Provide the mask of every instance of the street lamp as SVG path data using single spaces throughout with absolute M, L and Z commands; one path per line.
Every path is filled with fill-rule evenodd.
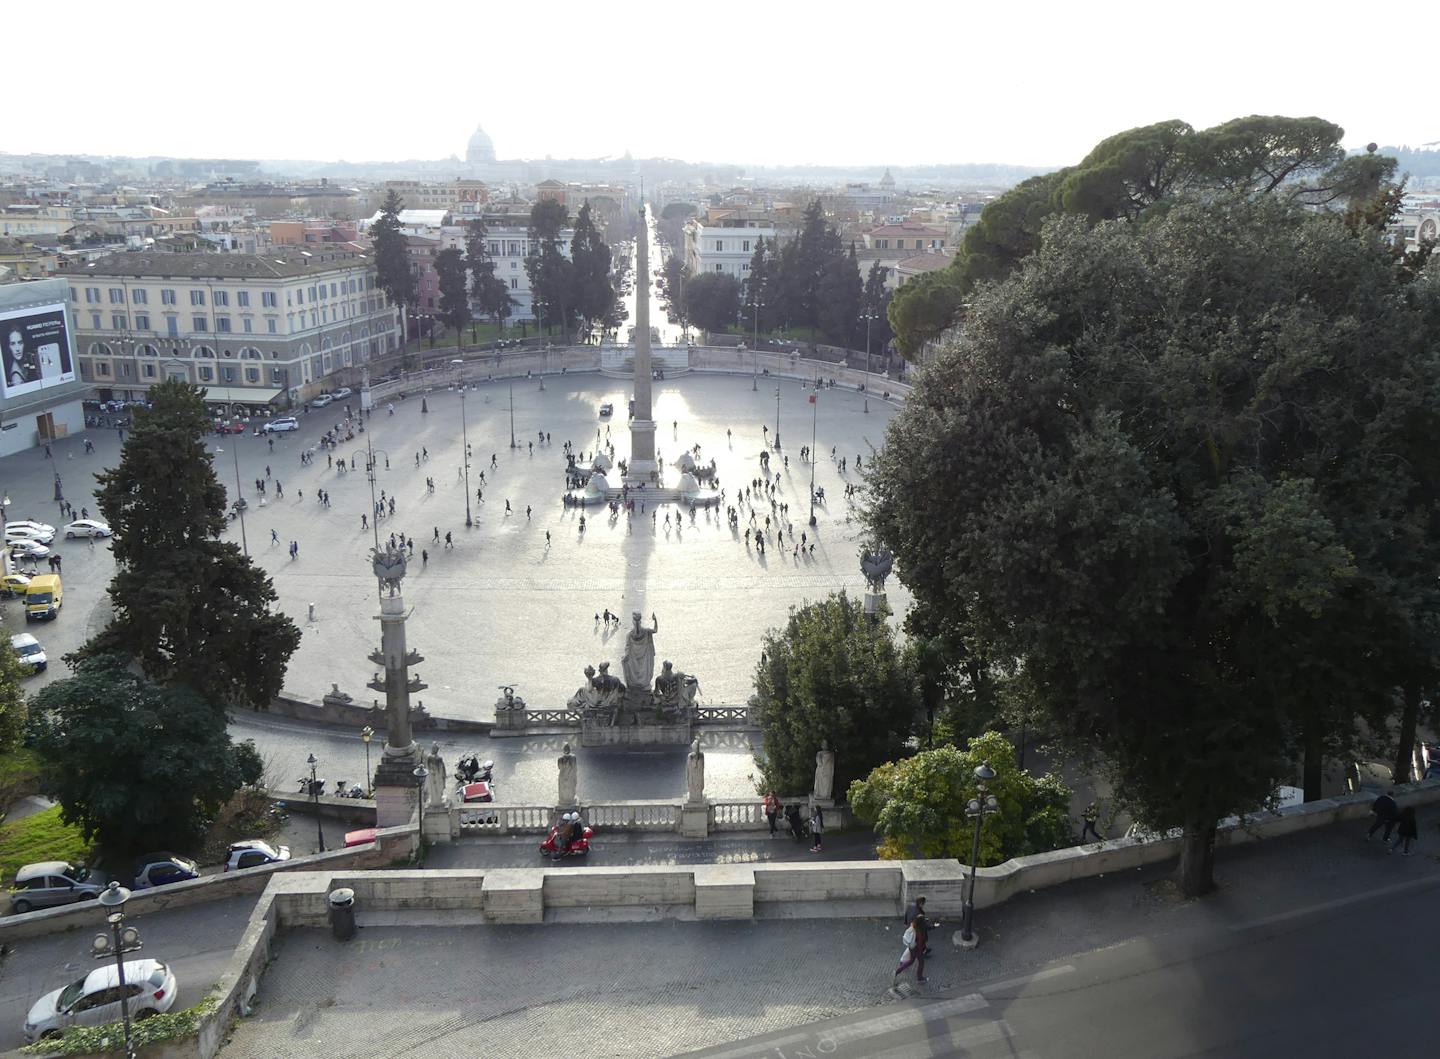
M 361 729 L 360 736 L 365 746 L 366 758 L 366 772 L 367 782 L 366 786 L 367 798 L 373 797 L 373 785 L 370 764 L 370 743 L 374 735 L 374 728 L 367 725 Z
M 417 784 L 417 810 L 423 818 L 423 812 L 426 805 L 426 792 L 425 785 L 430 771 L 422 764 L 415 767 L 412 772 Z
M 866 313 L 863 317 L 866 322 L 866 369 L 867 375 L 872 374 L 871 363 L 871 324 L 878 316 L 873 313 Z
M 111 932 L 108 936 L 104 933 L 97 934 L 92 941 L 92 956 L 102 961 L 113 956 L 116 962 L 126 1059 L 135 1059 L 136 1053 L 133 1040 L 125 974 L 124 955 L 139 950 L 142 946 L 138 930 L 133 927 L 124 927 L 123 907 L 130 897 L 132 892 L 112 880 L 98 898 L 99 902 L 108 912 L 107 919 Z
M 232 443 L 231 451 L 234 465 L 237 494 L 237 498 L 234 506 L 239 518 L 242 537 L 242 547 L 244 554 L 248 559 L 248 541 L 246 535 L 244 519 L 244 512 L 246 504 L 242 492 L 238 467 L 238 454 Z M 216 446 L 215 453 L 224 453 L 224 449 Z
M 758 316 L 762 303 L 757 296 L 754 302 L 754 328 L 752 338 L 752 392 L 758 391 Z
M 316 774 L 318 762 L 312 752 L 307 759 L 310 770 L 310 792 L 314 807 L 317 824 L 318 852 L 323 853 L 325 849 L 323 826 L 320 815 L 319 800 L 319 787 Z
M 468 442 L 468 429 L 466 413 L 466 392 L 463 377 L 463 360 L 457 358 L 451 362 L 456 366 L 457 378 L 459 382 L 461 411 L 462 415 L 463 471 L 465 491 L 466 513 L 465 525 L 469 529 L 473 524 L 472 511 L 470 497 L 468 472 L 470 461 L 470 448 Z
M 515 439 L 514 424 L 513 382 L 512 380 L 509 384 L 509 403 L 510 425 L 510 446 L 513 450 L 518 447 Z
M 978 944 L 978 939 L 973 930 L 974 900 L 976 880 L 978 873 L 978 858 L 982 824 L 985 816 L 998 811 L 999 807 L 996 797 L 988 793 L 987 784 L 997 775 L 986 761 L 974 770 L 977 786 L 976 797 L 969 800 L 966 809 L 966 816 L 975 820 L 969 887 L 963 906 L 961 934 L 961 946 L 971 948 Z
M 776 401 L 776 427 L 774 437 L 774 448 L 778 450 L 780 447 L 780 414 L 781 390 L 778 381 L 775 393 Z

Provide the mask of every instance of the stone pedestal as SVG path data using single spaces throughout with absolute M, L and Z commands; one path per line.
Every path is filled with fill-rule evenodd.
M 683 838 L 703 838 L 708 837 L 710 807 L 706 804 L 684 804 L 681 809 L 680 832 Z
M 412 754 L 389 753 L 388 747 L 374 778 L 374 797 L 376 804 L 376 826 L 382 828 L 405 825 L 410 822 L 420 804 L 423 790 L 413 771 L 421 762 L 419 747 L 412 744 Z
M 581 747 L 625 747 L 639 749 L 689 745 L 693 739 L 690 722 L 684 721 L 667 724 L 608 725 L 587 715 L 581 721 Z
M 450 811 L 450 806 L 445 804 L 427 806 L 422 815 L 422 836 L 432 843 L 455 841 L 459 836 L 459 817 Z
M 872 616 L 889 611 L 887 597 L 884 591 L 877 592 L 867 589 L 864 596 L 863 607 L 865 615 Z

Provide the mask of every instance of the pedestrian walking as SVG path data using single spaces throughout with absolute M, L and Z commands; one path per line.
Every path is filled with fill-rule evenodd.
M 1399 812 L 1397 836 L 1393 845 L 1388 850 L 1393 853 L 1396 848 L 1401 848 L 1403 857 L 1413 855 L 1412 845 L 1418 837 L 1418 828 L 1415 808 L 1411 806 L 1406 806 Z
M 505 513 L 508 517 L 512 512 L 510 501 L 509 502 L 508 497 L 505 501 Z
M 939 926 L 938 921 L 932 924 L 924 913 L 923 908 L 924 897 L 917 898 L 916 904 L 922 908 L 911 920 L 902 938 L 905 947 L 900 961 L 892 977 L 892 987 L 899 982 L 900 977 L 912 964 L 916 966 L 916 979 L 920 984 L 927 981 L 924 971 L 925 956 L 928 949 L 928 937 L 930 930 Z
M 920 896 L 907 907 L 904 917 L 904 926 L 908 928 L 911 924 L 916 916 L 924 914 L 926 898 L 924 896 Z M 927 945 L 923 951 L 923 955 L 928 957 L 932 955 L 932 951 Z
M 428 564 L 428 550 L 422 549 L 422 567 Z
M 277 531 L 272 528 L 271 533 L 271 545 L 278 545 L 280 542 Z
M 1393 797 L 1393 790 L 1381 794 L 1373 802 L 1370 811 L 1375 818 L 1366 835 L 1367 840 L 1373 838 L 1376 832 L 1383 826 L 1384 830 L 1382 841 L 1389 842 L 1396 823 L 1399 818 L 1399 808 Z
M 770 791 L 765 796 L 763 802 L 764 812 L 769 824 L 769 833 L 772 838 L 777 835 L 777 817 L 779 813 L 780 804 L 774 792 Z
M 814 806 L 810 820 L 810 824 L 813 840 L 811 851 L 816 853 L 823 852 L 823 838 L 824 822 L 822 809 L 818 804 Z
M 447 531 L 445 535 L 445 548 L 453 548 L 453 540 L 451 531 Z
M 368 518 L 366 514 L 362 512 L 362 530 L 368 529 Z
M 1096 841 L 1105 841 L 1096 828 L 1099 815 L 1098 804 L 1092 800 L 1081 814 L 1083 825 L 1080 842 L 1084 843 L 1089 835 L 1093 835 Z
M 545 533 L 545 541 L 547 549 L 551 544 L 551 533 L 547 530 Z
M 440 540 L 440 533 L 438 527 L 434 527 L 433 532 L 433 542 L 438 543 Z

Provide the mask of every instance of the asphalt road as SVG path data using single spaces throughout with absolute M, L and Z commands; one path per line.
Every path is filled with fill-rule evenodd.
M 139 928 L 144 949 L 129 959 L 153 958 L 170 964 L 180 985 L 175 1011 L 199 1002 L 218 979 L 232 955 L 258 897 L 250 895 L 185 908 L 127 916 L 127 924 Z M 14 941 L 0 961 L 0 1051 L 8 1052 L 24 1044 L 22 1029 L 29 1007 L 43 995 L 83 976 L 99 966 L 90 954 L 91 937 L 106 926 L 101 908 L 95 908 L 94 929 L 77 929 L 42 937 Z
M 912 1000 L 689 1054 L 708 1059 L 778 1059 L 821 1054 L 832 1059 L 928 1059 L 941 1056 L 1095 1059 L 1159 1059 L 1212 1055 L 1231 1059 L 1414 1054 L 1429 1035 L 1424 1026 L 1436 995 L 1434 908 L 1440 880 L 1431 875 L 1372 892 L 1211 930 L 1156 940 L 1142 938 L 1052 964 L 1031 975 L 985 984 L 946 999 Z

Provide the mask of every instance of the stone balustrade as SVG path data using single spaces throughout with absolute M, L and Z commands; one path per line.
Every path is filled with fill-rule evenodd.
M 681 805 L 677 803 L 661 802 L 626 801 L 586 805 L 580 809 L 583 822 L 597 830 L 648 831 L 679 831 Z

